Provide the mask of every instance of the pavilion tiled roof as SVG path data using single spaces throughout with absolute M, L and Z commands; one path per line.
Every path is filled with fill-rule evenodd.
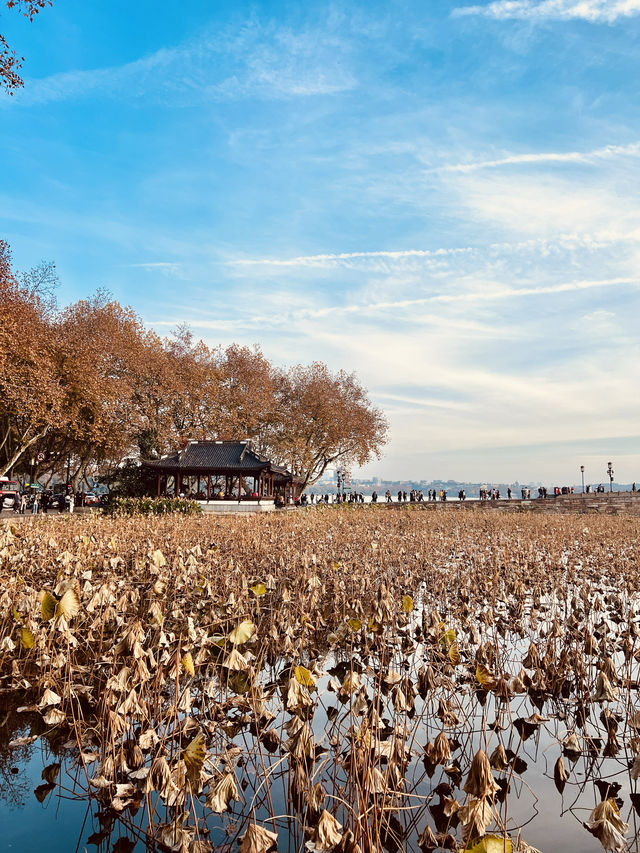
M 271 463 L 253 451 L 247 441 L 214 441 L 210 440 L 198 441 L 191 440 L 184 449 L 166 455 L 156 460 L 144 460 L 143 465 L 148 468 L 186 472 L 228 472 L 248 473 L 272 468 Z

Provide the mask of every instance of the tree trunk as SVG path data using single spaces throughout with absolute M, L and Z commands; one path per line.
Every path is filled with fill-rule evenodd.
M 17 449 L 12 458 L 11 458 L 0 472 L 0 476 L 5 476 L 7 472 L 11 470 L 23 456 L 29 448 L 46 435 L 48 431 L 49 427 L 45 427 L 42 431 L 38 433 L 25 444 L 23 444 Z

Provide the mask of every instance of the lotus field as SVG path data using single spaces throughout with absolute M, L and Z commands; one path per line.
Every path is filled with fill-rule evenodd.
M 58 517 L 0 526 L 0 761 L 5 765 L 41 752 L 43 784 L 36 789 L 37 798 L 83 797 L 91 804 L 92 842 L 106 852 L 112 832 L 134 847 L 187 853 L 293 851 L 533 851 L 638 850 L 640 750 L 639 520 L 622 517 L 523 515 L 342 506 L 246 517 L 168 516 L 153 518 Z

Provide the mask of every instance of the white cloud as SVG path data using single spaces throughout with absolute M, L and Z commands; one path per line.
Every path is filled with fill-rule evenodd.
M 429 305 L 462 303 L 466 304 L 499 302 L 511 299 L 569 293 L 603 288 L 640 287 L 640 275 L 607 279 L 581 280 L 529 287 L 515 287 L 499 283 L 477 282 L 476 288 L 472 290 L 458 286 L 455 291 L 432 294 L 424 297 L 312 307 L 261 315 L 245 314 L 222 320 L 199 317 L 181 317 L 168 320 L 149 320 L 150 324 L 157 327 L 174 327 L 183 322 L 197 330 L 263 329 L 266 325 L 271 328 L 294 326 L 304 321 L 321 321 L 338 318 L 344 319 L 351 315 L 370 317 L 378 315 L 388 318 L 389 312 L 404 312 L 405 322 L 426 326 L 438 327 L 447 331 L 457 331 L 502 336 L 499 329 L 484 325 L 464 317 L 450 317 L 433 314 L 415 313 L 414 309 Z
M 640 226 L 640 207 L 633 189 L 634 183 L 630 178 L 632 173 L 626 172 L 618 176 L 607 174 L 591 182 L 548 174 L 538 175 L 512 175 L 479 172 L 469 175 L 450 175 L 448 179 L 449 188 L 476 219 L 493 222 L 503 230 L 520 235 L 552 238 L 556 233 L 634 233 Z
M 155 97 L 165 102 L 178 98 L 181 105 L 204 101 L 221 101 L 245 98 L 282 99 L 334 94 L 354 88 L 357 82 L 347 66 L 346 49 L 341 49 L 339 37 L 307 31 L 296 32 L 273 25 L 254 23 L 237 32 L 232 30 L 212 36 L 206 35 L 171 48 L 162 48 L 146 56 L 118 66 L 64 72 L 33 80 L 10 101 L 16 104 L 32 105 L 64 100 L 98 93 L 115 97 Z
M 602 160 L 621 156 L 640 157 L 640 143 L 635 142 L 627 145 L 609 145 L 587 152 L 538 152 L 515 155 L 509 155 L 495 159 L 465 163 L 447 164 L 426 170 L 426 173 L 445 173 L 450 172 L 467 173 L 485 169 L 491 169 L 513 165 L 568 164 L 590 165 Z
M 148 272 L 158 272 L 169 277 L 184 278 L 184 272 L 181 264 L 172 262 L 147 262 L 143 263 L 139 263 L 129 264 L 129 267 L 142 269 Z
M 538 2 L 531 0 L 497 0 L 487 5 L 464 6 L 454 9 L 452 14 L 456 16 L 479 15 L 500 20 L 509 19 L 517 19 L 534 21 L 579 19 L 594 23 L 613 23 L 618 20 L 640 14 L 640 0 L 545 0 Z
M 343 253 L 331 253 L 289 258 L 251 258 L 237 259 L 230 261 L 230 265 L 239 266 L 276 266 L 280 267 L 321 266 L 332 265 L 343 261 L 366 260 L 381 258 L 388 260 L 398 260 L 410 258 L 431 258 L 465 254 L 473 251 L 472 247 L 465 248 L 441 248 L 433 250 L 419 249 L 397 250 L 398 251 L 386 250 L 362 251 Z
M 547 236 L 512 242 L 498 242 L 475 246 L 428 249 L 379 250 L 332 253 L 292 257 L 238 258 L 226 261 L 227 265 L 239 269 L 261 267 L 330 269 L 336 267 L 348 269 L 365 267 L 370 270 L 385 272 L 392 267 L 421 266 L 433 262 L 468 260 L 477 263 L 479 257 L 533 253 L 540 257 L 555 251 L 592 251 L 623 242 L 640 242 L 640 227 L 629 229 L 616 229 L 610 222 L 607 228 L 589 233 L 572 232 L 560 233 L 556 232 Z

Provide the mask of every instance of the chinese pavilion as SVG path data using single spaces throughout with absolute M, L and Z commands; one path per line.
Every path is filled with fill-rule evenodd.
M 279 494 L 286 500 L 295 500 L 301 491 L 302 481 L 284 468 L 276 465 L 252 450 L 249 441 L 190 440 L 184 448 L 163 456 L 156 460 L 143 460 L 143 466 L 157 473 L 157 495 L 170 494 L 177 496 L 182 493 L 192 498 L 209 501 L 217 499 L 236 500 L 274 498 Z

